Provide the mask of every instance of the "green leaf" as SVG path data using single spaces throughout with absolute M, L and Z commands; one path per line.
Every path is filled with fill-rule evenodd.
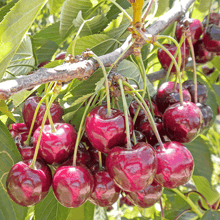
M 220 199 L 220 195 L 217 190 L 213 187 L 212 188 L 208 180 L 204 177 L 200 176 L 195 176 L 194 174 L 193 179 L 193 180 L 197 189 L 198 193 L 199 192 L 207 199 L 208 203 L 212 205 L 213 204 L 219 199 Z
M 5 115 L 6 115 L 12 120 L 15 122 L 16 122 L 15 118 L 14 117 L 10 111 L 9 110 L 7 105 L 4 100 L 0 100 L 0 112 L 1 112 Z
M 1 35 L 0 40 L 1 43 L 0 48 L 0 79 L 2 78 L 6 68 L 13 57 L 16 51 L 19 47 L 21 43 L 23 38 L 28 30 L 41 9 L 47 1 L 48 0 L 29 0 L 28 2 L 25 0 L 20 0 L 15 4 L 13 8 L 11 8 L 11 11 L 7 13 L 0 25 L 0 31 Z
M 220 212 L 219 211 L 210 210 L 206 211 L 206 212 L 201 219 L 202 220 L 215 220 L 220 219 Z
M 155 16 L 158 17 L 162 15 L 168 10 L 169 10 L 169 0 L 158 0 L 158 8 Z
M 49 8 L 51 14 L 55 14 L 54 13 L 58 12 L 58 11 L 62 5 L 65 0 L 48 0 L 48 4 Z
M 92 9 L 92 4 L 90 0 L 80 0 L 82 1 L 74 0 L 66 0 L 63 4 L 61 11 L 60 24 L 60 33 L 62 37 L 66 37 L 65 36 L 73 25 L 73 22 L 74 20 L 77 16 L 80 10 L 81 12 L 82 10 L 82 14 L 86 13 L 91 7 Z
M 203 135 L 200 135 L 190 143 L 186 143 L 184 144 L 190 151 L 194 159 L 194 170 L 193 175 L 206 177 L 205 178 L 210 182 L 211 182 L 211 178 L 213 171 L 213 165 L 211 159 L 211 155 L 209 149 L 209 142 L 207 138 Z
M 17 4 L 18 0 L 14 0 L 12 1 L 3 7 L 1 8 L 0 13 L 0 23 L 2 21 L 4 17 L 10 10 L 15 4 L 16 2 Z
M 106 208 L 104 207 L 96 206 L 95 208 L 94 219 L 104 220 L 108 220 L 107 213 L 106 212 Z
M 210 6 L 211 0 L 196 0 L 194 4 L 193 10 L 192 13 L 192 18 L 199 19 L 201 21 L 203 20 L 204 16 L 208 13 Z

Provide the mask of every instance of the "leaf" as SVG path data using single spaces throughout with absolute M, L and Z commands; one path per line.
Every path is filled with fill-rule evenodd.
M 18 3 L 18 0 L 14 0 L 8 3 L 8 4 L 1 8 L 0 13 L 0 23 L 2 21 L 4 17 L 10 10 L 15 4 L 17 1 Z
M 108 220 L 107 213 L 106 212 L 106 208 L 104 207 L 96 206 L 95 208 L 94 219 L 104 220 Z
M 219 199 L 220 199 L 220 195 L 216 189 L 212 187 L 211 186 L 208 180 L 204 177 L 200 176 L 195 176 L 194 174 L 193 179 L 193 180 L 197 189 L 198 193 L 199 192 L 207 199 L 208 203 L 212 205 L 213 204 Z
M 209 210 L 207 211 L 206 212 L 201 219 L 202 220 L 215 220 L 220 219 L 220 212 L 218 211 Z
M 192 13 L 192 18 L 199 19 L 201 21 L 203 20 L 204 16 L 204 14 L 208 13 L 210 6 L 211 0 L 196 0 L 194 4 L 193 10 Z
M 158 0 L 158 8 L 155 16 L 158 17 L 162 15 L 168 10 L 169 10 L 169 0 Z
M 211 159 L 211 157 L 209 149 L 209 144 L 208 140 L 204 135 L 200 135 L 190 143 L 186 143 L 184 144 L 190 151 L 194 159 L 194 170 L 193 175 L 206 177 L 205 178 L 210 182 L 211 182 L 211 178 L 213 171 L 213 167 Z
M 4 100 L 0 100 L 0 112 L 1 112 L 5 115 L 6 115 L 12 120 L 15 122 L 16 122 L 15 118 L 14 117 L 10 111 L 9 110 L 7 105 Z
M 0 40 L 1 43 L 0 48 L 0 79 L 2 79 L 4 73 L 6 68 L 13 57 L 16 51 L 19 47 L 21 43 L 23 38 L 28 30 L 41 9 L 47 1 L 48 0 L 29 0 L 28 2 L 25 0 L 20 0 L 15 4 L 13 8 L 11 8 L 11 11 L 7 13 L 0 25 L 0 31 L 1 35 Z
M 48 6 L 51 14 L 53 14 L 57 12 L 58 12 L 58 11 L 62 5 L 65 0 L 48 0 Z
M 82 11 L 82 14 L 86 13 L 91 7 L 92 9 L 92 4 L 90 0 L 80 0 L 82 1 L 74 0 L 66 0 L 63 4 L 61 11 L 60 24 L 60 31 L 61 37 L 65 37 L 65 36 L 71 27 L 72 27 L 74 19 L 77 17 L 79 11 Z

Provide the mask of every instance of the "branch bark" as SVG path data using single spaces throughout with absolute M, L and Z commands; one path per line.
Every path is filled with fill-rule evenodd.
M 32 74 L 12 80 L 5 81 L 0 83 L 0 99 L 6 100 L 12 95 L 17 93 L 23 90 L 32 88 L 38 85 L 53 81 L 57 81 L 60 80 L 64 82 L 67 82 L 75 78 L 80 79 L 85 79 L 91 76 L 99 67 L 94 60 L 85 60 L 83 61 L 79 61 L 78 63 L 61 65 L 54 68 L 42 68 L 36 71 Z M 175 1 L 175 5 L 167 12 L 163 15 L 149 27 L 147 28 L 145 33 L 153 35 L 159 34 L 164 29 L 184 15 L 190 6 L 195 0 L 183 0 L 179 1 Z M 123 53 L 128 46 L 131 40 L 131 34 L 126 40 L 121 47 L 110 53 L 103 55 L 99 57 L 103 64 L 107 67 L 111 66 L 118 58 L 122 53 L 123 55 L 117 63 L 119 63 L 128 56 L 134 53 L 135 44 L 130 48 L 123 54 Z M 166 74 L 164 70 L 162 70 L 152 76 L 150 81 L 154 81 L 159 79 Z M 140 47 L 147 43 L 143 40 L 136 42 Z

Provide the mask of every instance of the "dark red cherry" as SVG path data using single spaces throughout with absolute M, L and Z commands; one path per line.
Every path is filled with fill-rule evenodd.
M 207 105 L 200 103 L 196 103 L 196 106 L 199 107 L 202 113 L 203 118 L 201 128 L 201 130 L 203 130 L 210 127 L 212 119 L 213 119 L 213 113 L 211 107 Z
M 135 130 L 134 131 L 134 132 L 136 139 L 137 142 L 146 142 L 147 141 L 146 137 L 141 131 Z M 133 138 L 131 140 L 133 143 Z
M 175 82 L 164 82 L 159 88 L 157 92 L 156 99 L 156 103 L 159 111 L 162 113 L 172 104 L 180 102 L 179 89 L 179 84 L 176 84 L 176 88 L 175 86 Z M 188 90 L 183 88 L 182 90 L 183 98 L 184 101 L 191 101 L 191 96 Z
M 96 149 L 92 147 L 91 147 L 87 150 L 89 151 L 91 156 L 91 160 L 92 164 L 97 162 L 98 164 L 99 160 L 99 151 Z M 102 161 L 103 165 L 105 165 L 106 159 L 106 155 L 103 153 L 101 153 Z
M 208 94 L 208 91 L 206 85 L 203 84 L 197 81 L 197 102 L 205 104 L 204 103 L 206 102 Z M 184 88 L 186 88 L 189 92 L 191 96 L 191 101 L 195 103 L 195 98 L 194 100 L 195 92 L 195 88 L 193 80 L 187 80 L 182 84 Z
M 36 66 L 39 68 L 41 68 L 50 62 L 51 61 L 44 61 L 42 62 Z
M 212 24 L 207 27 L 205 32 L 203 36 L 203 40 L 205 48 L 207 51 L 212 52 L 219 53 L 220 51 L 220 28 Z
M 122 196 L 120 199 L 120 205 L 118 206 L 122 207 L 124 204 L 128 206 L 134 206 L 134 204 L 126 197 L 128 196 Z
M 210 61 L 214 58 L 214 54 L 206 50 L 205 45 L 204 47 L 203 40 L 201 39 L 199 40 L 195 43 L 193 47 L 194 47 L 194 50 L 196 63 L 203 64 Z
M 130 201 L 132 201 L 133 204 L 142 208 L 147 208 L 155 204 L 161 198 L 163 190 L 162 186 L 158 183 L 154 181 L 153 183 L 143 190 L 136 192 L 125 192 L 125 193 Z
M 209 16 L 209 22 L 208 24 L 215 24 L 213 25 L 219 26 L 220 22 L 220 14 L 218 13 L 210 13 Z M 208 16 L 207 16 L 203 19 L 202 23 L 204 30 L 207 25 L 207 23 Z
M 82 165 L 78 166 L 62 166 L 57 169 L 53 177 L 53 180 L 52 185 L 54 194 L 57 199 L 62 205 L 66 207 L 75 208 L 81 206 L 88 199 L 92 192 L 94 185 L 94 180 L 92 175 L 90 171 L 86 167 Z
M 159 48 L 157 53 L 158 57 L 159 60 L 163 68 L 167 71 L 170 65 L 172 60 L 166 52 L 160 48 Z M 182 57 L 181 69 L 183 68 L 183 64 L 184 62 L 186 66 L 189 56 L 189 50 L 186 46 L 185 48 L 185 52 L 183 46 L 180 48 L 181 52 L 181 59 Z M 167 44 L 163 44 L 174 57 L 174 55 L 177 49 L 175 45 Z M 177 72 L 175 67 L 174 64 L 171 70 L 172 73 L 176 73 Z M 176 61 L 178 62 L 178 54 L 176 57 Z
M 214 67 L 210 68 L 206 66 L 202 66 L 202 71 L 205 76 L 208 76 L 214 72 L 216 68 Z
M 75 130 L 70 124 L 64 123 L 53 123 L 56 129 L 55 133 L 51 131 L 51 125 L 46 125 L 44 126 L 41 138 L 39 150 L 38 154 L 39 154 L 41 158 L 45 160 L 48 164 L 53 164 L 53 165 L 62 163 L 70 157 L 71 157 L 74 151 L 75 144 L 77 135 Z M 33 139 L 33 143 L 35 147 L 37 143 L 41 127 L 37 127 L 39 128 L 34 132 Z
M 94 204 L 102 207 L 106 207 L 111 205 L 115 203 L 117 200 L 121 191 L 121 190 L 113 181 L 106 170 L 100 170 L 93 173 L 94 181 L 94 186 L 93 191 L 92 193 L 88 199 L 90 202 Z
M 131 150 L 119 147 L 115 147 L 111 150 L 107 156 L 106 163 L 107 170 L 109 174 L 114 181 L 122 190 L 131 192 L 143 190 L 153 182 L 154 177 L 157 167 L 157 160 L 155 155 L 155 151 L 152 146 L 144 142 L 140 142 L 133 146 Z
M 12 137 L 13 138 L 14 138 L 19 134 L 25 132 L 29 132 L 29 130 L 24 123 L 13 123 L 15 124 L 11 124 L 9 127 L 9 132 L 11 133 Z
M 199 39 L 203 31 L 202 29 L 202 25 L 201 22 L 197 19 L 191 19 L 187 20 L 189 21 L 189 28 L 191 36 L 192 43 L 195 44 Z M 179 21 L 176 26 L 176 30 L 175 34 L 178 41 L 180 41 L 181 37 L 182 37 L 183 33 L 184 24 L 181 24 Z M 185 40 L 186 46 L 189 46 L 187 39 Z
M 178 142 L 172 141 L 173 142 L 168 142 L 164 143 L 164 150 L 161 150 L 159 146 L 156 150 L 157 159 L 158 161 L 157 172 L 155 176 L 155 180 L 164 187 L 169 188 L 175 188 L 188 182 L 190 179 L 193 172 L 194 165 L 194 161 L 192 156 L 189 150 L 182 144 Z
M 66 52 L 61 52 L 57 54 L 55 58 L 55 60 L 64 60 L 66 55 Z
M 52 176 L 50 168 L 47 165 L 40 161 L 36 161 L 35 165 L 35 169 L 32 169 L 28 166 L 31 164 L 31 160 L 24 160 L 26 161 L 21 161 L 15 164 L 11 169 L 9 173 L 6 181 L 6 185 L 7 191 L 12 200 L 16 203 L 22 206 L 32 206 L 44 199 L 44 198 L 47 194 L 51 184 L 52 180 Z
M 163 118 L 164 128 L 165 128 L 167 132 L 167 136 L 173 141 L 177 141 L 181 143 L 186 143 L 192 141 L 196 136 L 199 132 L 202 124 L 202 114 L 200 109 L 194 103 L 190 102 L 183 102 L 183 106 L 179 103 L 174 104 L 167 108 L 165 112 L 164 113 Z
M 117 145 L 124 144 L 127 142 L 126 137 L 126 129 L 125 122 L 124 113 L 120 111 L 115 109 L 111 109 L 111 115 L 107 117 L 107 107 L 102 105 L 103 106 L 98 106 L 91 110 L 87 116 L 86 118 L 85 125 L 85 130 L 89 140 L 93 147 L 100 151 L 104 153 L 108 153 L 111 148 Z M 129 121 L 130 135 L 132 135 L 133 129 L 133 124 L 132 119 L 129 115 Z
M 36 108 L 42 97 L 32 96 L 25 101 L 22 111 L 23 118 L 26 126 L 29 128 L 31 127 L 32 119 L 33 119 Z M 50 112 L 54 123 L 63 121 L 62 120 L 63 110 L 59 104 L 58 102 L 55 102 L 51 105 Z M 46 109 L 46 105 L 44 102 L 40 107 L 34 124 L 33 131 L 33 132 L 41 125 Z M 49 124 L 49 120 L 47 118 L 46 123 L 47 124 Z

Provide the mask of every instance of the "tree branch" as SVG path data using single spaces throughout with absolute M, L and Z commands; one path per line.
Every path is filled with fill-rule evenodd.
M 85 60 L 72 64 L 66 64 L 58 66 L 54 68 L 42 68 L 34 72 L 33 74 L 25 76 L 12 80 L 5 81 L 0 83 L 0 99 L 6 100 L 12 95 L 18 92 L 23 90 L 32 88 L 38 85 L 53 81 L 57 81 L 60 80 L 64 82 L 67 82 L 75 78 L 80 79 L 85 79 L 91 76 L 94 71 L 99 68 L 95 60 Z M 159 34 L 164 29 L 184 15 L 190 6 L 195 0 L 183 0 L 179 1 L 176 1 L 174 6 L 167 12 L 163 15 L 149 27 L 147 28 L 145 33 L 153 35 Z M 146 42 L 142 39 L 137 42 L 128 50 L 123 54 L 123 53 L 128 46 L 131 40 L 131 34 L 126 40 L 121 47 L 110 53 L 103 55 L 99 57 L 102 62 L 107 67 L 111 66 L 117 59 L 122 53 L 123 55 L 117 63 L 119 63 L 128 56 L 134 53 L 134 48 L 138 45 L 139 47 L 143 46 Z M 154 81 L 161 78 L 161 76 L 164 76 L 164 69 L 155 74 L 150 81 Z

